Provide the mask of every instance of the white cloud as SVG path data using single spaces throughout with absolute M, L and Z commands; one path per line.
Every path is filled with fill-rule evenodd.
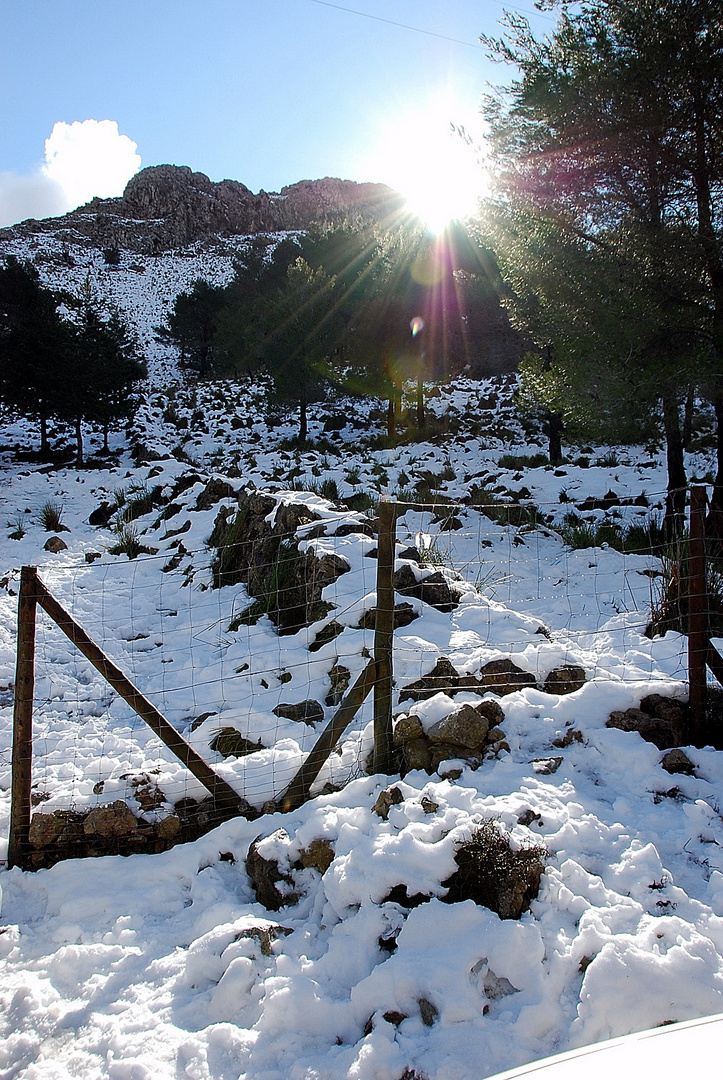
M 0 227 L 8 226 L 31 217 L 40 219 L 64 213 L 71 208 L 68 198 L 60 184 L 41 172 L 25 176 L 7 172 L 0 172 Z
M 90 119 L 73 123 L 57 122 L 45 143 L 45 162 L 33 173 L 22 175 L 6 172 L 0 173 L 0 227 L 10 225 L 29 217 L 42 218 L 64 213 L 88 201 L 95 196 L 106 198 L 122 194 L 126 184 L 142 165 L 136 144 L 128 136 L 120 134 L 116 121 Z
M 46 165 L 42 167 L 45 175 L 59 182 L 74 206 L 84 203 L 96 196 L 105 198 L 121 195 L 128 180 L 140 169 L 141 159 L 137 152 L 137 144 L 125 135 L 120 135 L 116 121 L 91 119 L 70 124 L 57 122 L 45 144 Z

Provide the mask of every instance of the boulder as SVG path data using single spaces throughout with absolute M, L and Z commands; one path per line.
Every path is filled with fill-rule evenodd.
M 489 723 L 490 729 L 495 729 L 499 730 L 497 726 L 503 722 L 505 717 L 504 712 L 498 702 L 493 700 L 483 700 L 472 706 L 474 710 L 484 718 Z M 489 730 L 487 736 L 488 741 L 492 741 L 492 730 Z
M 543 689 L 548 694 L 566 695 L 577 691 L 586 683 L 585 672 L 581 666 L 575 665 L 565 665 L 551 671 L 546 678 Z
M 97 807 L 90 811 L 84 821 L 83 830 L 86 836 L 96 839 L 102 839 L 126 837 L 137 830 L 138 822 L 127 804 L 120 799 L 108 805 Z
M 395 629 L 406 627 L 419 617 L 418 613 L 414 609 L 413 605 L 405 602 L 395 604 L 394 611 L 393 625 Z M 375 606 L 365 611 L 358 624 L 357 628 L 365 630 L 376 630 L 376 625 L 377 607 Z
M 670 774 L 676 774 L 695 775 L 695 767 L 683 750 L 679 748 L 674 748 L 666 752 L 660 763 L 663 768 Z
M 401 790 L 395 786 L 391 788 L 382 790 L 379 795 L 372 809 L 372 811 L 378 814 L 383 820 L 387 820 L 389 812 L 392 806 L 401 804 L 405 801 Z
M 219 478 L 212 478 L 207 484 L 203 491 L 198 496 L 196 502 L 196 510 L 201 511 L 208 510 L 221 500 L 235 497 L 236 493 L 231 484 Z
M 426 738 L 418 738 L 405 741 L 402 746 L 402 758 L 403 772 L 419 770 L 432 771 L 432 756 L 429 743 Z
M 319 702 L 313 699 L 307 699 L 295 704 L 287 704 L 281 703 L 272 710 L 277 717 L 303 723 L 309 726 L 313 726 L 318 722 L 324 720 L 325 716 L 323 707 Z
M 465 750 L 479 751 L 483 748 L 490 726 L 490 721 L 480 713 L 478 709 L 465 704 L 452 712 L 429 728 L 426 735 L 431 744 L 447 744 Z
M 407 699 L 418 701 L 427 699 L 441 692 L 451 695 L 459 689 L 459 674 L 446 657 L 441 656 L 429 674 L 403 688 L 400 693 L 399 698 L 400 702 Z
M 332 863 L 335 857 L 335 851 L 330 841 L 325 838 L 314 839 L 309 846 L 300 852 L 300 861 L 303 868 L 312 867 L 316 869 L 323 875 Z
M 209 744 L 210 749 L 221 754 L 224 758 L 233 757 L 243 757 L 265 748 L 261 741 L 254 743 L 242 736 L 238 730 L 229 726 L 220 729 L 215 733 Z
M 55 554 L 67 549 L 68 545 L 58 536 L 53 536 L 48 539 L 44 545 L 44 550 Z
M 480 670 L 481 681 L 486 690 L 500 696 L 504 696 L 525 688 L 536 686 L 536 680 L 530 673 L 524 671 L 508 659 L 501 659 L 487 663 Z
M 351 673 L 349 669 L 343 665 L 336 663 L 329 672 L 330 690 L 325 699 L 325 704 L 329 707 L 335 707 L 340 704 L 349 686 L 351 678 Z
M 434 571 L 418 579 L 408 562 L 406 563 L 394 574 L 394 589 L 401 594 L 419 599 L 442 612 L 450 612 L 458 605 L 459 599 L 457 593 L 452 590 L 444 574 L 440 571 Z
M 394 745 L 399 746 L 416 739 L 424 738 L 424 732 L 422 724 L 419 718 L 414 715 L 402 715 L 396 719 L 394 730 Z
M 659 749 L 664 750 L 679 746 L 685 741 L 685 726 L 682 720 L 663 719 L 652 715 L 641 709 L 631 708 L 624 711 L 614 711 L 606 722 L 606 726 L 628 732 L 637 731 L 643 739 L 656 745 Z
M 267 909 L 275 911 L 284 906 L 295 903 L 299 898 L 299 894 L 293 890 L 293 881 L 290 874 L 280 871 L 277 860 L 264 858 L 258 850 L 259 837 L 251 844 L 246 860 L 245 867 L 258 901 Z M 279 884 L 288 888 L 277 888 Z

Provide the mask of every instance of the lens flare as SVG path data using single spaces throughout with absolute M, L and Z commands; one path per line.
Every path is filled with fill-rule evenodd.
M 410 328 L 413 339 L 421 333 L 424 328 L 424 321 L 421 316 L 414 316 L 410 322 Z

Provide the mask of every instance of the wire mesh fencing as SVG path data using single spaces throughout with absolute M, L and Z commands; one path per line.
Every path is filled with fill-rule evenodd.
M 200 544 L 192 527 L 170 521 L 156 548 L 59 563 L 42 574 L 52 595 L 201 760 L 236 794 L 249 816 L 281 808 L 296 779 L 295 798 L 340 788 L 363 773 L 409 766 L 392 743 L 391 715 L 402 716 L 436 693 L 454 701 L 504 697 L 513 692 L 568 693 L 595 679 L 627 684 L 687 682 L 688 661 L 681 619 L 664 636 L 654 617 L 671 597 L 670 555 L 650 543 L 650 524 L 634 506 L 611 531 L 595 509 L 557 529 L 549 524 L 553 509 L 491 498 L 394 503 L 380 534 L 380 508 L 361 514 L 297 492 L 268 494 L 254 491 L 220 502 L 211 534 Z M 60 855 L 157 849 L 204 831 L 224 813 L 218 799 L 168 747 L 57 625 L 41 613 L 35 631 L 30 857 L 40 866 Z M 379 587 L 379 564 L 384 535 L 389 537 L 389 584 Z M 388 637 L 388 670 L 380 652 L 380 632 Z M 677 614 L 685 616 L 685 588 L 681 588 Z

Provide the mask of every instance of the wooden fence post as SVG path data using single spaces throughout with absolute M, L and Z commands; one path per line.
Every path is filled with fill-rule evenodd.
M 18 606 L 18 622 L 16 668 L 14 691 L 13 735 L 11 777 L 11 805 L 8 850 L 8 868 L 17 865 L 24 867 L 29 850 L 29 839 L 31 816 L 32 755 L 33 749 L 32 727 L 33 711 L 35 640 L 37 596 L 37 572 L 35 567 L 22 566 Z
M 353 718 L 374 685 L 376 674 L 376 662 L 372 660 L 367 665 L 350 690 L 346 694 L 332 718 L 292 781 L 284 795 L 278 801 L 283 812 L 288 812 L 301 806 L 309 797 L 310 788 L 340 737 Z
M 396 531 L 396 505 L 388 500 L 381 500 L 379 508 L 377 559 L 376 620 L 374 647 L 374 659 L 376 663 L 376 680 L 374 688 L 374 743 L 372 772 L 390 774 L 393 769 L 392 698 L 393 673 L 392 660 L 394 620 L 394 566 Z
M 701 739 L 705 738 L 707 694 L 708 612 L 706 580 L 705 525 L 706 501 L 706 488 L 701 486 L 691 487 L 689 542 L 689 563 L 688 572 L 689 590 L 688 666 L 689 684 L 689 702 L 692 741 L 697 745 L 702 745 Z

